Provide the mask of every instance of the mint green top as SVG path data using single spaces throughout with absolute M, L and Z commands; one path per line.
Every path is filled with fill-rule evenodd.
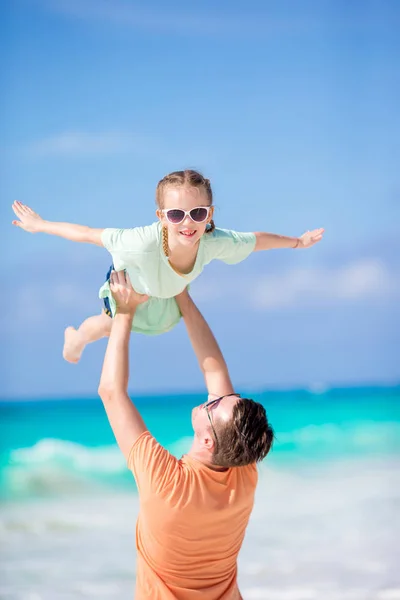
M 242 233 L 217 228 L 210 234 L 205 233 L 200 239 L 195 265 L 189 274 L 180 275 L 174 271 L 164 253 L 162 245 L 162 230 L 160 222 L 156 222 L 151 225 L 129 229 L 105 229 L 102 234 L 102 244 L 111 253 L 115 270 L 127 270 L 133 286 L 140 293 L 144 293 L 150 296 L 149 301 L 137 307 L 131 331 L 152 335 L 160 334 L 169 331 L 179 322 L 181 315 L 174 297 L 178 294 L 203 271 L 203 267 L 215 259 L 231 264 L 238 263 L 247 258 L 254 249 L 256 240 L 254 233 Z M 99 298 L 109 297 L 113 316 L 115 313 L 115 304 L 110 291 L 108 281 L 99 290 Z

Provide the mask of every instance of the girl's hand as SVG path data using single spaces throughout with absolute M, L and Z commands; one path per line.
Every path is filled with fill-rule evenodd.
M 41 232 L 44 221 L 40 216 L 27 206 L 18 201 L 15 201 L 12 206 L 13 211 L 19 220 L 12 221 L 12 225 L 19 227 L 28 232 L 32 233 Z
M 324 228 L 320 228 L 312 231 L 308 231 L 298 238 L 298 242 L 295 248 L 308 248 L 321 241 L 324 233 Z

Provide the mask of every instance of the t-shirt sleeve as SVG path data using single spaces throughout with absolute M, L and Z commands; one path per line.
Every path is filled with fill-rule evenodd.
M 109 251 L 112 256 L 114 265 L 116 270 L 120 270 L 136 263 L 139 255 L 154 251 L 157 244 L 157 235 L 155 226 L 147 226 L 128 229 L 107 228 L 102 231 L 101 239 L 104 247 Z
M 139 491 L 142 496 L 148 493 L 154 493 L 159 494 L 170 482 L 177 475 L 179 468 L 179 462 L 175 457 L 156 441 L 156 440 L 147 430 L 137 439 L 131 449 L 128 459 L 128 468 L 133 472 Z
M 256 237 L 254 233 L 245 233 L 222 229 L 217 228 L 212 234 L 204 234 L 210 236 L 208 243 L 210 253 L 209 260 L 217 259 L 229 264 L 236 264 L 246 259 L 254 250 L 256 241 Z

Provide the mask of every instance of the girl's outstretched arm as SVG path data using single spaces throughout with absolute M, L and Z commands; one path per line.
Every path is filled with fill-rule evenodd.
M 86 243 L 91 243 L 96 245 L 103 246 L 101 235 L 104 229 L 96 229 L 85 226 L 68 223 L 46 221 L 42 218 L 30 208 L 18 201 L 14 201 L 12 208 L 18 220 L 12 221 L 12 224 L 23 229 L 28 232 L 35 233 L 40 232 L 58 236 L 72 241 Z
M 321 241 L 325 230 L 321 228 L 312 231 L 308 231 L 299 237 L 290 237 L 264 232 L 255 232 L 256 240 L 254 251 L 287 248 L 308 248 Z

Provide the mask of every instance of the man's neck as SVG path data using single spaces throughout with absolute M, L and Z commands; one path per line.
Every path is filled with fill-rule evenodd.
M 214 471 L 227 471 L 229 467 L 224 467 L 218 466 L 212 463 L 210 452 L 206 452 L 200 449 L 196 448 L 195 442 L 192 447 L 187 454 L 190 458 L 195 460 L 201 463 L 208 468 Z

